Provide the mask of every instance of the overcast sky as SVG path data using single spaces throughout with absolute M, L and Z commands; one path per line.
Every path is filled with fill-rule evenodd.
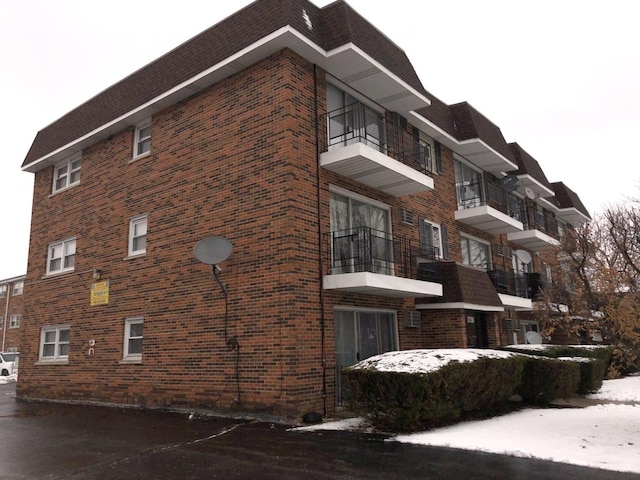
M 406 51 L 426 89 L 448 104 L 467 101 L 501 128 L 507 142 L 516 141 L 540 163 L 550 181 L 562 181 L 577 192 L 592 214 L 613 203 L 640 192 L 640 159 L 635 145 L 640 136 L 640 30 L 637 26 L 638 7 L 636 0 L 579 0 L 522 2 L 510 0 L 347 0 L 350 5 Z M 21 171 L 20 166 L 37 132 L 89 98 L 247 4 L 247 0 L 150 0 L 95 2 L 84 0 L 31 0 L 24 2 L 0 0 L 0 74 L 2 157 L 0 161 L 0 198 L 3 218 L 0 239 L 0 280 L 26 273 L 33 175 Z M 326 0 L 313 0 L 320 7 L 330 3 Z

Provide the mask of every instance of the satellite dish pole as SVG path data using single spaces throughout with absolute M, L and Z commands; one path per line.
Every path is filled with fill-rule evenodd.
M 212 266 L 212 275 L 220 286 L 224 296 L 225 300 L 224 337 L 225 343 L 229 351 L 236 351 L 236 357 L 235 362 L 237 394 L 235 401 L 240 406 L 240 376 L 239 369 L 240 345 L 236 336 L 228 338 L 228 294 L 226 284 L 219 279 L 219 273 L 223 272 L 219 264 L 227 259 L 231 254 L 233 247 L 230 241 L 224 237 L 219 236 L 205 238 L 197 242 L 193 249 L 195 257 L 201 262 Z

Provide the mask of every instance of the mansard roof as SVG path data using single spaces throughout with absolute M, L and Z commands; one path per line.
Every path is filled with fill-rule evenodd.
M 320 9 L 306 0 L 257 0 L 98 94 L 40 131 L 36 136 L 23 164 L 23 168 L 30 171 L 38 171 L 34 163 L 44 160 L 62 149 L 66 155 L 81 150 L 83 137 L 91 136 L 94 142 L 121 129 L 125 118 L 130 126 L 155 111 L 147 106 L 161 99 L 159 106 L 168 106 L 282 48 L 291 48 L 318 63 L 330 73 L 344 81 L 363 82 L 362 75 L 371 77 L 382 72 L 388 83 L 406 85 L 404 89 L 395 88 L 389 98 L 373 99 L 401 109 L 404 97 L 416 97 L 409 100 L 418 108 L 429 104 L 425 91 L 413 67 L 403 51 L 344 2 L 340 0 Z M 379 63 L 372 71 L 369 63 Z M 60 159 L 64 155 L 59 155 L 46 163 Z M 359 63 L 362 70 L 353 72 Z

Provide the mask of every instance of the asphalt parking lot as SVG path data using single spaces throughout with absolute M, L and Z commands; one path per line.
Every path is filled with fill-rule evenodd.
M 542 461 L 442 448 L 423 447 L 386 441 L 384 436 L 349 432 L 307 432 L 291 431 L 289 426 L 265 422 L 214 417 L 189 419 L 188 415 L 165 412 L 16 401 L 15 384 L 0 384 L 0 479 L 226 479 L 407 479 L 554 479 L 607 480 L 638 479 L 636 475 L 589 469 Z

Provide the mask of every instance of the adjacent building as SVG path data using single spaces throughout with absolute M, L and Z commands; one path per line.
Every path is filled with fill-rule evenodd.
M 18 352 L 20 344 L 21 324 L 23 313 L 24 285 L 25 275 L 0 280 L 0 325 L 1 345 L 0 352 Z
M 525 332 L 540 329 L 531 314 L 539 278 L 548 273 L 540 253 L 557 245 L 561 232 L 590 219 L 577 195 L 561 183 L 549 183 L 538 162 L 516 143 L 507 143 L 498 127 L 468 103 L 447 105 L 425 89 L 404 52 L 342 0 L 320 9 L 306 0 L 258 0 L 90 99 L 38 133 L 22 166 L 35 177 L 29 261 L 26 275 L 19 397 L 119 404 L 252 411 L 291 417 L 310 411 L 332 412 L 341 402 L 339 369 L 372 355 L 393 349 L 488 347 L 526 341 Z M 193 246 L 208 237 L 223 237 L 233 246 L 210 265 L 196 259 Z

